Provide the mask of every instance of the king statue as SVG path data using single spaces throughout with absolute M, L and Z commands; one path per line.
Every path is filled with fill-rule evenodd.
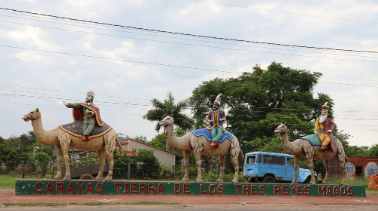
M 92 91 L 88 91 L 86 97 L 86 102 L 84 103 L 69 103 L 65 101 L 62 101 L 64 105 L 69 108 L 73 108 L 73 117 L 74 121 L 81 119 L 84 119 L 83 124 L 83 135 L 81 140 L 87 142 L 91 140 L 90 134 L 94 128 L 96 123 L 99 126 L 103 126 L 105 123 L 101 120 L 100 111 L 98 107 L 93 103 L 94 97 L 94 92 Z
M 211 131 L 212 140 L 210 144 L 210 147 L 218 148 L 219 147 L 219 143 L 218 143 L 222 136 L 223 131 L 227 131 L 223 127 L 223 123 L 226 119 L 226 115 L 224 111 L 220 108 L 221 100 L 220 96 L 222 95 L 220 93 L 216 98 L 213 104 L 212 108 L 208 113 L 206 120 L 209 124 L 210 125 L 206 128 Z
M 322 111 L 321 116 L 316 119 L 315 124 L 315 132 L 318 136 L 319 139 L 321 143 L 321 147 L 318 149 L 321 150 L 326 151 L 330 143 L 333 150 L 336 149 L 336 145 L 332 132 L 333 128 L 334 130 L 334 125 L 332 119 L 327 118 L 328 114 L 329 107 L 326 102 L 322 107 Z

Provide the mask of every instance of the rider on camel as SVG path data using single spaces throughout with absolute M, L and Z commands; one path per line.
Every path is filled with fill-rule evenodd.
M 73 115 L 74 121 L 78 120 L 79 119 L 84 119 L 83 126 L 83 132 L 82 141 L 83 141 L 87 142 L 91 140 L 90 134 L 94 128 L 96 124 L 100 126 L 104 125 L 104 122 L 101 120 L 99 108 L 93 103 L 94 96 L 94 92 L 92 91 L 88 91 L 86 97 L 86 102 L 84 103 L 69 103 L 65 101 L 62 101 L 64 105 L 69 108 L 73 108 Z
M 334 138 L 332 134 L 332 130 L 334 129 L 334 125 L 332 120 L 328 118 L 328 113 L 329 107 L 326 102 L 325 105 L 322 106 L 322 111 L 321 116 L 316 119 L 315 124 L 315 133 L 318 134 L 319 140 L 320 140 L 322 144 L 320 148 L 318 149 L 325 151 L 326 151 L 330 142 L 334 142 Z
M 226 119 L 226 115 L 224 111 L 220 108 L 221 100 L 220 96 L 222 95 L 220 93 L 216 98 L 213 104 L 212 110 L 209 111 L 206 120 L 209 124 L 210 125 L 206 128 L 210 130 L 211 130 L 212 142 L 211 140 L 210 147 L 218 148 L 219 147 L 219 143 L 218 143 L 221 138 L 222 134 L 225 130 L 223 127 L 223 123 Z

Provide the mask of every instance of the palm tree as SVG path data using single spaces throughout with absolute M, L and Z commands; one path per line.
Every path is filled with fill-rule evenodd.
M 166 99 L 162 102 L 157 99 L 150 100 L 152 104 L 155 108 L 148 111 L 146 115 L 143 116 L 143 118 L 153 122 L 153 121 L 160 121 L 166 117 L 166 116 L 171 115 L 173 116 L 175 120 L 174 124 L 181 129 L 186 132 L 190 130 L 193 126 L 194 124 L 194 120 L 189 117 L 181 112 L 188 107 L 188 101 L 186 100 L 181 101 L 176 104 L 174 103 L 175 99 L 172 94 L 173 93 L 169 91 L 167 95 L 167 99 Z M 158 133 L 161 127 L 158 122 L 157 123 L 155 129 Z M 170 147 L 168 143 L 167 144 L 167 150 L 169 151 Z
M 150 100 L 152 104 L 155 108 L 148 111 L 146 115 L 143 116 L 143 118 L 152 121 L 160 121 L 166 117 L 166 116 L 171 115 L 174 117 L 175 121 L 175 125 L 180 128 L 186 132 L 191 129 L 194 123 L 194 120 L 189 117 L 181 112 L 188 107 L 188 102 L 189 101 L 185 100 L 178 102 L 175 106 L 175 99 L 172 94 L 173 93 L 169 91 L 167 95 L 167 99 L 165 99 L 163 103 L 157 99 Z M 161 126 L 157 122 L 155 129 L 158 133 L 159 131 Z

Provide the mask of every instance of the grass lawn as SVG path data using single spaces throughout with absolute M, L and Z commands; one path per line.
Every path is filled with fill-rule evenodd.
M 347 180 L 347 185 L 364 186 L 367 188 L 369 184 L 370 178 L 366 177 L 358 177 L 353 180 Z M 328 180 L 328 184 L 340 184 L 342 180 L 341 178 L 331 178 Z
M 16 178 L 22 178 L 22 175 L 12 174 L 0 174 L 0 189 L 14 189 L 15 187 L 15 182 Z M 51 174 L 46 174 L 46 176 L 44 178 L 39 176 L 25 176 L 25 179 L 38 179 L 51 178 Z

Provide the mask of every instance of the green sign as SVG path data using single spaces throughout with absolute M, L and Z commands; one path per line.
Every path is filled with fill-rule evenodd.
M 269 184 L 253 183 L 193 183 L 171 182 L 160 182 L 148 181 L 144 182 L 122 181 L 93 181 L 77 180 L 69 181 L 47 180 L 16 180 L 15 195 L 128 195 L 132 194 L 155 195 L 159 194 L 166 195 L 247 195 L 256 196 L 260 195 L 273 196 L 324 196 L 359 197 L 366 197 L 364 186 L 323 185 L 296 184 L 278 183 Z

